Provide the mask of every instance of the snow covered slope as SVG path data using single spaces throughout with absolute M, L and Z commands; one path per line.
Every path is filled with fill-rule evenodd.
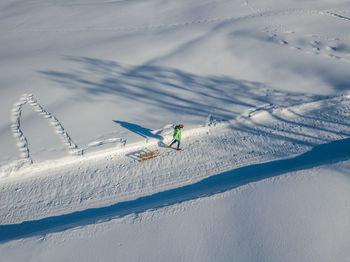
M 256 261 L 270 261 L 274 262 L 285 261 L 330 261 L 347 262 L 349 255 L 350 229 L 349 214 L 350 198 L 349 161 L 341 163 L 287 174 L 247 185 L 209 197 L 203 197 L 172 205 L 163 203 L 163 207 L 149 210 L 136 209 L 128 215 L 118 216 L 117 210 L 113 211 L 114 219 L 96 219 L 94 223 L 83 223 L 71 228 L 65 224 L 51 233 L 36 233 L 30 238 L 9 241 L 0 245 L 0 251 L 4 261 L 114 261 Z M 50 224 L 49 219 L 43 226 Z
M 72 245 L 79 250 L 89 249 L 89 245 L 97 245 L 95 250 L 106 262 L 115 256 L 113 245 L 104 243 L 127 243 L 127 247 L 117 244 L 124 260 L 159 260 L 170 255 L 170 261 L 182 260 L 211 261 L 213 257 L 220 256 L 224 262 L 235 256 L 241 259 L 279 261 L 280 257 L 298 258 L 302 261 L 316 260 L 326 261 L 331 257 L 339 257 L 339 262 L 349 255 L 347 247 L 350 225 L 346 217 L 350 214 L 348 195 L 350 183 L 348 168 L 350 154 L 349 123 L 339 121 L 345 118 L 350 106 L 350 95 L 285 108 L 263 108 L 253 111 L 248 111 L 234 121 L 226 122 L 209 121 L 205 127 L 194 129 L 184 133 L 185 151 L 181 152 L 159 146 L 159 140 L 150 140 L 147 144 L 139 143 L 131 147 L 91 154 L 85 157 L 68 158 L 57 161 L 32 165 L 0 179 L 1 201 L 1 212 L 0 241 L 4 244 L 0 247 L 9 258 L 25 258 L 36 248 L 49 250 L 48 254 L 39 252 L 42 256 L 38 260 L 53 257 L 59 261 L 71 253 L 70 261 L 76 260 L 76 253 L 71 249 Z M 137 160 L 137 154 L 145 149 L 151 150 L 158 147 L 161 153 L 157 159 L 142 163 Z M 155 254 L 151 252 L 169 238 L 169 244 Z M 18 255 L 12 251 L 19 245 L 26 251 Z M 184 225 L 177 235 L 174 230 L 179 223 Z M 64 249 L 64 255 L 58 254 L 57 243 Z M 143 248 L 134 254 L 131 249 L 137 245 Z M 95 254 L 85 258 L 91 262 L 97 259 Z M 155 242 L 147 244 L 146 238 L 156 238 Z M 230 243 L 236 243 L 234 249 L 229 248 Z M 279 175 L 292 174 L 285 179 Z M 195 221 L 203 221 L 198 228 Z M 192 236 L 189 241 L 186 232 Z M 206 252 L 194 252 L 198 249 Z M 217 220 L 222 221 L 219 227 Z M 181 243 L 182 238 L 188 240 Z M 262 180 L 267 182 L 254 183 Z
M 241 184 L 270 177 L 280 173 L 302 169 L 349 157 L 349 124 L 340 122 L 348 115 L 350 104 L 350 96 L 348 95 L 287 108 L 262 108 L 257 111 L 247 112 L 235 121 L 221 123 L 210 120 L 206 126 L 184 132 L 183 137 L 186 144 L 186 150 L 180 153 L 165 146 L 163 141 L 156 139 L 150 140 L 147 144 L 141 143 L 113 151 L 109 150 L 84 156 L 69 157 L 64 159 L 31 165 L 18 171 L 12 171 L 11 165 L 2 171 L 4 177 L 0 181 L 1 197 L 1 222 L 9 224 L 84 210 L 88 208 L 106 206 L 118 202 L 130 200 L 197 182 L 212 175 L 233 171 L 239 174 L 240 179 L 233 175 L 233 183 Z M 146 150 L 155 150 L 157 147 L 160 151 L 160 157 L 148 162 L 139 162 L 137 155 Z M 164 136 L 164 141 L 168 144 L 172 137 Z M 209 183 L 209 189 L 215 191 L 216 185 Z M 258 178 L 248 172 L 259 172 Z M 279 160 L 294 157 L 288 160 Z
M 270 103 L 284 106 L 313 100 L 320 95 L 337 95 L 347 90 L 349 85 L 349 53 L 350 47 L 348 31 L 349 4 L 345 1 L 240 1 L 172 1 L 150 0 L 124 1 L 50 1 L 38 0 L 34 1 L 6 0 L 0 3 L 1 30 L 0 69 L 0 142 L 0 165 L 17 160 L 19 155 L 11 129 L 11 110 L 24 94 L 33 94 L 41 106 L 57 118 L 75 143 L 82 149 L 100 140 L 116 141 L 125 140 L 129 143 L 145 140 L 134 129 L 158 130 L 169 124 L 183 122 L 187 127 L 203 125 L 209 114 L 219 119 L 232 120 L 246 110 Z M 31 155 L 35 162 L 66 156 L 65 147 L 45 120 L 25 104 L 22 111 L 22 129 L 27 138 Z M 129 124 L 130 130 L 112 120 Z M 102 145 L 108 147 L 120 144 L 116 142 Z
M 346 1 L 208 0 L 201 1 L 125 0 L 116 1 L 66 0 L 49 1 L 39 0 L 3 0 L 0 7 L 0 254 L 7 261 L 233 261 L 348 261 L 350 238 L 349 167 L 350 151 L 350 4 Z M 171 140 L 174 124 L 184 123 L 182 153 L 166 147 Z M 138 154 L 157 149 L 160 157 L 144 162 L 138 162 Z

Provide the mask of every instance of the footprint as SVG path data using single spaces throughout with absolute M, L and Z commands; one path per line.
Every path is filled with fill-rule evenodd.
M 58 119 L 44 109 L 34 98 L 33 94 L 23 94 L 18 102 L 13 105 L 11 116 L 11 129 L 14 137 L 18 138 L 17 146 L 20 156 L 23 160 L 28 160 L 28 162 L 32 163 L 32 160 L 30 156 L 30 152 L 28 146 L 27 140 L 23 133 L 21 129 L 21 114 L 23 105 L 27 104 L 33 107 L 34 111 L 44 116 L 44 118 L 48 119 L 51 125 L 52 125 L 56 128 L 56 132 L 65 146 L 67 150 L 70 154 L 76 155 L 78 152 L 82 154 L 82 150 L 75 150 L 78 148 L 76 144 L 73 143 L 69 135 L 64 129 Z

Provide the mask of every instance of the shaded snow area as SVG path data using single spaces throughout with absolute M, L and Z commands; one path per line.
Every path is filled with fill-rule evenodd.
M 0 245 L 1 261 L 287 261 L 348 261 L 350 251 L 350 4 L 343 0 L 298 1 L 256 0 L 212 0 L 198 1 L 128 0 L 124 1 L 62 0 L 3 0 L 0 4 Z M 166 147 L 172 140 L 174 126 L 183 123 L 181 151 Z M 155 158 L 140 162 L 139 156 L 155 151 Z
M 350 162 L 346 161 L 339 164 L 313 168 L 308 170 L 284 174 L 273 178 L 250 184 L 209 197 L 202 197 L 170 205 L 164 203 L 153 210 L 151 206 L 146 210 L 134 211 L 121 217 L 112 218 L 103 219 L 67 229 L 65 225 L 50 233 L 40 234 L 24 239 L 15 240 L 2 244 L 0 249 L 4 261 L 115 261 L 209 261 L 347 261 L 349 255 L 350 231 L 349 211 L 350 201 L 350 185 L 348 173 Z

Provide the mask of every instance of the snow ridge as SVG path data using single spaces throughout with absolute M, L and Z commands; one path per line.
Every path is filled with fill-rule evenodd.
M 97 223 L 101 223 L 115 218 L 122 217 L 135 213 L 137 215 L 151 209 L 155 210 L 159 208 L 176 204 L 206 196 L 210 196 L 249 184 L 255 182 L 289 173 L 299 171 L 345 160 L 350 157 L 350 152 L 348 149 L 350 145 L 350 138 L 346 138 L 319 145 L 300 155 L 291 158 L 267 161 L 267 162 L 248 165 L 223 172 L 207 177 L 192 184 L 180 185 L 176 187 L 157 192 L 130 200 L 118 202 L 108 206 L 97 207 L 60 215 L 45 217 L 40 219 L 24 221 L 20 223 L 0 225 L 0 243 L 21 238 L 45 234 L 45 232 L 58 232 L 76 227 Z
M 33 107 L 35 112 L 37 112 L 45 118 L 49 120 L 50 124 L 54 127 L 57 134 L 66 148 L 69 154 L 74 155 L 82 155 L 82 150 L 73 142 L 71 138 L 58 119 L 53 115 L 45 110 L 42 105 L 39 104 L 32 94 L 23 94 L 19 101 L 20 102 L 15 103 L 12 109 L 11 118 L 11 126 L 12 132 L 14 136 L 18 140 L 17 145 L 19 151 L 20 157 L 20 162 L 27 164 L 32 164 L 33 162 L 31 157 L 27 139 L 23 133 L 21 129 L 21 119 L 22 107 L 27 104 Z

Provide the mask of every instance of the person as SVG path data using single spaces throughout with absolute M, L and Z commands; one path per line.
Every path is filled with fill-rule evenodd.
M 167 147 L 170 148 L 171 148 L 173 144 L 177 143 L 177 150 L 183 150 L 180 148 L 181 134 L 181 129 L 185 126 L 182 124 L 178 124 L 180 125 L 175 126 L 174 130 L 173 139 L 172 143 Z

